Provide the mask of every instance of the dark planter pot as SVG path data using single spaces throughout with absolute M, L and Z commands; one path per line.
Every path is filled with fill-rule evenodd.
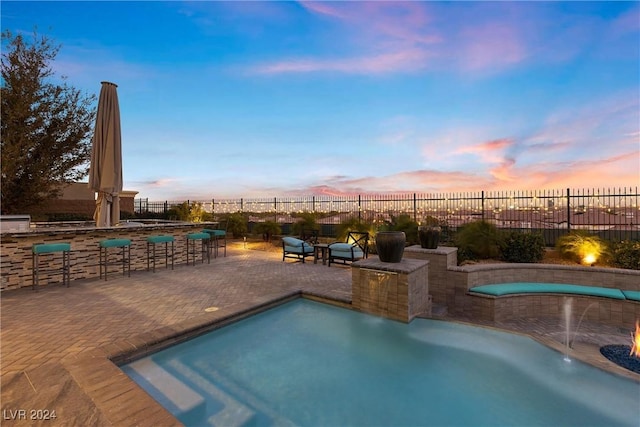
M 419 228 L 418 232 L 419 236 L 420 243 L 422 248 L 429 249 L 436 249 L 439 243 L 441 231 L 439 227 L 427 227 L 425 228 Z
M 401 262 L 406 241 L 406 236 L 404 232 L 398 231 L 389 231 L 385 232 L 378 232 L 376 235 L 376 247 L 379 258 L 381 262 L 397 263 Z

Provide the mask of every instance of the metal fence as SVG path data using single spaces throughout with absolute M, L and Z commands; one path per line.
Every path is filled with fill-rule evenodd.
M 554 244 L 557 237 L 576 229 L 583 229 L 609 240 L 639 239 L 640 227 L 640 195 L 637 186 L 605 189 L 579 189 L 512 191 L 491 191 L 427 194 L 415 193 L 374 195 L 370 194 L 344 197 L 325 196 L 223 199 L 214 199 L 202 201 L 151 202 L 147 199 L 135 199 L 136 216 L 159 215 L 171 220 L 172 210 L 185 203 L 190 207 L 197 203 L 207 212 L 219 217 L 232 213 L 245 213 L 250 223 L 272 220 L 282 224 L 285 232 L 301 213 L 314 213 L 324 235 L 335 235 L 336 226 L 353 218 L 374 224 L 383 223 L 401 215 L 407 215 L 419 224 L 429 217 L 435 218 L 452 230 L 466 223 L 477 220 L 489 221 L 503 229 L 536 230 L 544 233 L 547 244 Z

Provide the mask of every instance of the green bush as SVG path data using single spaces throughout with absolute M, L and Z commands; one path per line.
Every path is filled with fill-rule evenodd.
M 597 236 L 593 235 L 579 229 L 559 238 L 556 243 L 556 247 L 561 258 L 573 261 L 579 263 L 583 262 L 584 258 L 589 254 L 594 256 L 596 260 L 607 256 L 607 246 L 605 242 Z
M 293 235 L 302 235 L 302 232 L 306 230 L 318 230 L 319 228 L 316 218 L 316 214 L 311 212 L 304 212 L 298 215 L 299 220 L 292 224 L 292 231 Z
M 419 244 L 418 231 L 418 223 L 412 219 L 411 215 L 404 214 L 397 216 L 391 216 L 391 221 L 385 221 L 385 224 L 381 227 L 380 231 L 401 231 L 405 233 L 406 237 L 406 241 L 408 245 L 412 245 Z
M 458 261 L 481 259 L 499 258 L 500 253 L 500 248 L 501 236 L 499 231 L 496 226 L 485 221 L 474 221 L 460 227 L 455 237 L 455 244 L 458 248 Z
M 501 255 L 502 259 L 508 262 L 523 263 L 535 263 L 540 261 L 544 258 L 545 248 L 544 236 L 540 233 L 525 233 L 514 231 L 503 235 L 500 244 Z
M 270 241 L 272 236 L 281 234 L 281 229 L 280 225 L 276 222 L 272 220 L 268 220 L 268 221 L 256 223 L 253 230 L 257 234 L 261 234 L 264 241 Z
M 231 233 L 234 238 L 240 238 L 246 235 L 248 229 L 247 225 L 248 221 L 245 215 L 239 212 L 231 214 L 229 214 L 226 219 L 227 221 L 227 231 Z
M 611 253 L 611 263 L 616 267 L 635 270 L 640 270 L 640 241 L 623 241 L 614 244 Z
M 368 232 L 370 239 L 374 237 L 375 233 L 372 224 L 358 220 L 359 219 L 355 217 L 353 217 L 339 224 L 337 228 L 337 241 L 345 241 L 349 232 L 352 231 L 364 232 Z

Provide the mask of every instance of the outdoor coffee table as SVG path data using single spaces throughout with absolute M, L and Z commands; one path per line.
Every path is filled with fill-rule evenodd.
M 321 255 L 323 265 L 326 265 L 327 258 L 328 252 L 328 244 L 315 244 L 314 247 L 314 264 L 317 264 L 319 258 Z

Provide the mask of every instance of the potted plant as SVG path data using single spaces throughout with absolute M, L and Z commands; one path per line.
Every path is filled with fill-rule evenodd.
M 403 256 L 405 243 L 406 243 L 406 236 L 404 232 L 400 231 L 379 231 L 375 238 L 376 248 L 380 261 L 384 262 L 395 263 L 401 262 Z
M 419 226 L 418 229 L 418 234 L 420 242 L 421 247 L 427 249 L 437 249 L 440 239 L 441 231 L 440 221 L 436 218 L 431 216 L 427 216 Z

